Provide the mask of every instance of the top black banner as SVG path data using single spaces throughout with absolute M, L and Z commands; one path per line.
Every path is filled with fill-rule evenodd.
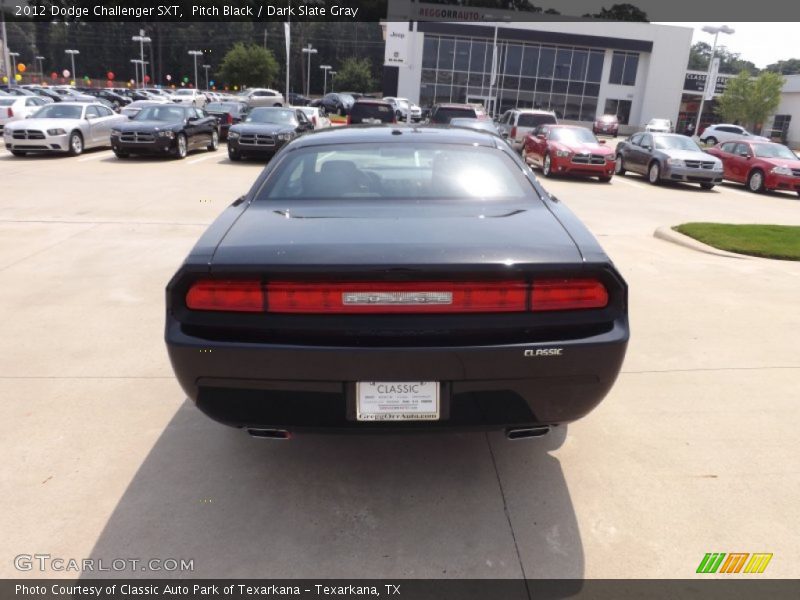
M 800 21 L 800 3 L 777 0 L 761 0 L 757 3 L 684 0 L 620 0 L 444 0 L 420 2 L 413 0 L 164 0 L 160 2 L 143 3 L 136 0 L 0 0 L 0 6 L 7 20 L 42 21 L 119 21 L 166 22 L 239 21 L 276 22 L 283 21 L 317 22 L 334 21 L 360 22 L 397 21 L 429 21 L 474 22 L 568 21 L 579 20 L 696 22 L 701 21 L 734 23 L 743 21 L 782 22 Z

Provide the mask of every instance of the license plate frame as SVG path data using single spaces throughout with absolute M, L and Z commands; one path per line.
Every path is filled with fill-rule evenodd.
M 443 417 L 442 405 L 443 389 L 443 382 L 435 381 L 414 382 L 404 381 L 381 381 L 369 382 L 355 382 L 354 397 L 355 420 L 361 422 L 395 423 L 400 422 L 434 422 L 441 421 Z

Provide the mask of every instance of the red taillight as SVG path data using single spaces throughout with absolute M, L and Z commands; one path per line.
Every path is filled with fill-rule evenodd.
M 7 110 L 7 116 L 9 117 L 13 117 L 14 115 L 13 111 L 11 107 L 8 107 Z
M 600 308 L 607 306 L 609 298 L 605 286 L 597 279 L 537 279 L 531 284 L 523 281 L 455 282 L 354 282 L 340 283 L 275 281 L 263 283 L 257 280 L 199 280 L 191 286 L 186 296 L 186 306 L 193 310 L 229 312 L 256 312 L 310 314 L 414 314 L 447 313 L 484 313 L 570 310 Z
M 484 312 L 521 312 L 527 309 L 527 287 L 524 282 L 504 281 L 500 282 L 428 282 L 368 283 L 364 282 L 344 283 L 317 283 L 271 282 L 266 285 L 268 311 L 282 313 L 321 313 L 332 314 L 375 313 L 461 313 Z
M 233 117 L 231 113 L 227 113 L 226 117 L 226 121 L 229 125 L 233 123 Z
M 593 279 L 555 279 L 551 280 L 539 280 L 534 282 L 532 288 L 531 311 L 546 311 L 603 308 L 608 304 L 608 293 L 605 287 L 600 281 Z
M 514 125 L 511 129 L 510 133 L 510 137 L 514 139 L 516 139 L 517 133 L 517 127 L 515 126 Z
M 346 122 L 347 125 L 350 125 L 351 123 L 351 116 L 349 115 L 347 115 Z
M 316 127 L 317 123 L 317 118 L 313 114 L 311 120 L 313 125 Z
M 260 281 L 256 280 L 202 280 L 194 283 L 189 290 L 186 296 L 186 306 L 193 310 L 243 312 L 263 312 L 265 308 L 265 301 L 264 289 Z

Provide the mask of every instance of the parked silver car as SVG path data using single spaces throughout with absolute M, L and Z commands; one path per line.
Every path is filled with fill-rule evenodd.
M 645 175 L 650 183 L 656 185 L 664 181 L 678 181 L 698 183 L 703 189 L 709 190 L 723 181 L 723 165 L 719 159 L 704 152 L 691 137 L 676 134 L 650 133 L 642 132 L 634 135 L 617 145 L 615 159 L 615 173 L 622 176 L 627 170 Z
M 238 100 L 246 103 L 250 107 L 273 107 L 271 106 L 279 107 L 285 104 L 283 96 L 280 92 L 266 88 L 251 88 L 241 93 L 237 98 Z
M 410 111 L 411 121 L 420 121 L 422 118 L 422 110 L 418 105 L 411 102 L 406 98 L 396 97 L 382 97 L 383 101 L 389 102 L 395 111 L 395 114 L 398 120 L 406 121 Z
M 645 131 L 652 133 L 674 133 L 674 128 L 672 122 L 668 119 L 658 118 L 652 118 L 645 126 Z
M 497 125 L 500 132 L 504 135 L 511 146 L 516 150 L 521 152 L 524 145 L 525 138 L 529 134 L 536 128 L 542 125 L 553 125 L 558 124 L 558 120 L 554 112 L 535 109 L 511 109 L 502 114 L 497 121 Z
M 759 141 L 770 141 L 768 138 L 756 135 L 748 131 L 739 125 L 731 124 L 714 124 L 703 130 L 699 137 L 701 142 L 711 145 L 715 145 L 719 143 L 731 141 L 748 141 L 752 142 Z
M 110 146 L 110 131 L 112 126 L 129 121 L 127 117 L 115 113 L 107 107 L 99 103 L 63 102 L 45 105 L 28 119 L 12 122 L 5 127 L 3 134 L 5 146 L 14 156 L 23 156 L 30 152 L 65 152 L 71 155 L 80 155 L 86 148 Z

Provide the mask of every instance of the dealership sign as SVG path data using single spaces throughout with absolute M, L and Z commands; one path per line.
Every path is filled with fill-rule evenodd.
M 683 92 L 688 93 L 703 94 L 706 90 L 707 73 L 698 71 L 688 71 L 685 76 Z M 733 75 L 716 74 L 716 79 L 713 94 L 718 95 L 724 93 L 728 80 L 734 77 Z
M 388 22 L 386 28 L 385 65 L 402 66 L 406 65 L 409 59 L 408 50 L 411 34 L 409 30 L 407 22 Z

